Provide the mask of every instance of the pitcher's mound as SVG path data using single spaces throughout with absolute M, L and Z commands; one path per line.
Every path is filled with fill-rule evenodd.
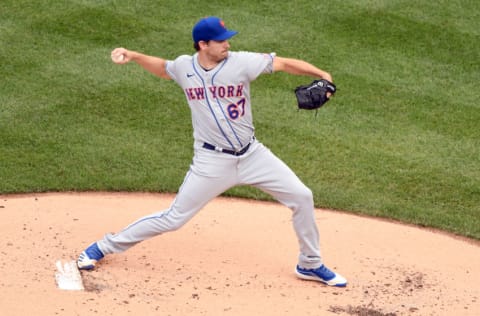
M 292 227 L 290 210 L 279 204 L 217 197 L 181 229 L 146 241 L 121 254 L 106 256 L 95 271 L 81 273 L 85 290 L 60 290 L 55 280 L 56 262 L 75 260 L 79 253 L 92 242 L 102 238 L 104 233 L 117 231 L 140 217 L 167 208 L 173 200 L 174 195 L 128 193 L 63 193 L 13 196 L 0 196 L 0 219 L 1 243 L 0 314 L 7 315 L 300 315 L 480 315 L 480 247 L 478 242 L 395 223 L 318 209 L 317 220 L 320 229 L 322 253 L 327 266 L 345 276 L 349 282 L 347 288 L 336 288 L 297 279 L 293 273 L 298 254 L 298 244 Z

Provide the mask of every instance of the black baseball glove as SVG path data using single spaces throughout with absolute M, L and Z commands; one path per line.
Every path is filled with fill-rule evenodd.
M 310 110 L 317 109 L 323 106 L 329 99 L 329 97 L 327 97 L 327 93 L 331 93 L 333 95 L 336 91 L 336 87 L 333 83 L 329 81 L 324 79 L 314 80 L 311 84 L 307 85 L 300 86 L 295 89 L 295 93 L 297 100 L 299 109 L 303 109 Z

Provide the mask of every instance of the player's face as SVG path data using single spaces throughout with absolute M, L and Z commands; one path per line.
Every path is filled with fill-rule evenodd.
M 212 40 L 208 42 L 207 48 L 207 52 L 209 56 L 212 60 L 220 61 L 224 59 L 228 56 L 228 52 L 230 47 L 228 40 L 218 41 L 217 41 Z

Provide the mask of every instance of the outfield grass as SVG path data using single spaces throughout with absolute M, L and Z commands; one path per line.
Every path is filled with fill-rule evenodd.
M 192 157 L 192 133 L 189 111 L 180 88 L 171 82 L 155 78 L 135 65 L 117 66 L 108 60 L 112 48 L 122 46 L 171 59 L 179 55 L 192 53 L 191 27 L 201 16 L 216 15 L 224 18 L 228 26 L 241 32 L 231 42 L 232 50 L 273 51 L 282 56 L 305 59 L 332 73 L 339 90 L 337 97 L 317 113 L 297 112 L 292 89 L 311 79 L 281 74 L 260 77 L 252 86 L 257 137 L 289 164 L 313 191 L 317 206 L 396 219 L 480 239 L 480 92 L 480 4 L 476 1 L 281 1 L 245 1 L 226 5 L 222 1 L 34 1 L 3 0 L 0 6 L 0 71 L 2 78 L 0 89 L 0 193 L 96 190 L 174 192 L 181 183 Z M 239 187 L 228 191 L 227 195 L 264 199 L 270 198 L 252 188 Z

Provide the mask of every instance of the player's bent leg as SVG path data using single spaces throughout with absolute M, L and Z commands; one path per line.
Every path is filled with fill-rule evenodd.
M 218 177 L 206 176 L 192 168 L 187 174 L 181 187 L 175 199 L 172 203 L 169 209 L 146 216 L 129 225 L 121 231 L 115 234 L 106 234 L 104 238 L 91 245 L 80 255 L 77 261 L 77 265 L 82 269 L 93 269 L 98 261 L 108 254 L 123 252 L 142 241 L 164 233 L 173 231 L 178 229 L 186 223 L 202 208 L 211 200 L 235 184 L 235 177 L 229 177 L 229 172 L 217 172 L 212 174 L 220 174 L 224 176 Z M 228 161 L 223 167 L 229 170 L 233 170 L 232 166 L 227 165 L 232 161 Z M 217 168 L 223 164 L 217 161 L 215 165 Z M 91 251 L 91 247 L 94 247 L 96 251 Z
M 314 216 L 314 210 L 313 195 L 310 189 L 303 184 L 290 168 L 267 148 L 260 143 L 255 143 L 250 155 L 246 157 L 241 166 L 241 179 L 243 183 L 252 185 L 271 195 L 277 200 L 291 209 L 293 218 L 293 225 L 299 241 L 300 249 L 300 259 L 299 263 L 308 268 L 315 268 L 321 266 L 321 261 L 319 245 L 319 235 Z
M 320 251 L 319 242 L 319 234 L 315 217 L 313 195 L 310 189 L 303 184 L 303 183 L 286 164 L 277 157 L 261 144 L 256 149 L 254 153 L 256 157 L 252 155 L 251 160 L 254 165 L 246 168 L 243 180 L 248 184 L 250 184 L 268 193 L 280 202 L 288 207 L 292 210 L 292 218 L 293 226 L 299 241 L 300 253 L 296 270 L 296 275 L 302 279 L 318 281 L 328 285 L 341 286 L 345 286 L 347 282 L 344 277 L 330 270 L 323 264 Z
M 142 241 L 164 233 L 174 231 L 180 228 L 192 218 L 212 199 L 224 191 L 225 180 L 220 181 L 198 175 L 192 172 L 190 172 L 171 205 L 169 209 L 143 217 L 116 234 L 107 234 L 103 240 L 99 241 L 100 247 L 106 253 L 115 253 L 122 252 Z

